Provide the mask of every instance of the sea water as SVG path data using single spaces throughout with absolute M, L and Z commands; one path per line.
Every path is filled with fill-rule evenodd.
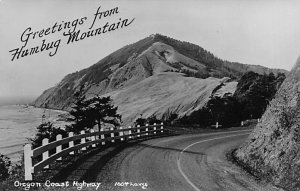
M 59 126 L 65 125 L 65 121 L 61 120 L 66 112 L 64 111 L 36 108 L 31 106 L 21 105 L 11 105 L 7 106 L 0 106 L 0 154 L 4 154 L 10 158 L 12 162 L 16 162 L 20 160 L 23 153 L 23 146 L 28 143 L 30 138 L 33 138 L 36 132 L 36 127 L 44 121 L 50 121 Z

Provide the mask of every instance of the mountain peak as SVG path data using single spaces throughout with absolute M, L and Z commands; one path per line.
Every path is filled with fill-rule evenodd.
M 155 38 L 159 36 L 164 36 L 158 33 L 153 33 L 155 34 L 152 34 L 148 37 Z
M 228 77 L 235 80 L 241 77 L 245 72 L 252 71 L 260 73 L 281 72 L 262 67 L 258 67 L 225 61 L 218 58 L 208 51 L 198 45 L 178 40 L 159 34 L 153 34 L 139 41 L 121 48 L 105 57 L 95 64 L 78 72 L 65 76 L 63 80 L 54 87 L 47 90 L 34 102 L 34 106 L 70 110 L 75 98 L 75 94 L 79 93 L 88 97 L 95 94 L 102 95 L 106 95 L 114 92 L 125 91 L 134 86 L 141 87 L 137 85 L 143 83 L 149 86 L 149 91 L 152 88 L 161 89 L 168 90 L 168 87 L 160 87 L 154 85 L 161 84 L 154 80 L 169 80 L 170 86 L 175 83 L 187 81 L 192 84 L 202 84 L 194 87 L 201 87 L 211 80 L 200 81 L 213 76 L 216 86 L 221 78 Z M 178 108 L 182 108 L 186 111 L 197 107 L 192 106 L 192 102 L 184 106 L 178 105 Z M 158 113 L 155 109 L 148 113 Z M 168 95 L 168 92 L 163 92 L 162 95 Z M 137 105 L 144 102 L 138 101 Z M 166 108 L 167 112 L 169 108 L 167 104 Z M 209 93 L 203 97 L 210 96 Z M 169 96 L 176 96 L 175 93 Z M 192 92 L 183 92 L 188 94 Z M 177 90 L 179 86 L 174 88 Z M 189 85 L 185 88 L 189 89 Z M 213 90 L 214 86 L 210 86 Z M 179 99 L 178 103 L 181 103 Z
M 158 33 L 154 33 L 149 36 L 167 36 L 159 33 Z

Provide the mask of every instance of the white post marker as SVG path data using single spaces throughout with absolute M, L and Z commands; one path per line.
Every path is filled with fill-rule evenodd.
M 114 137 L 114 132 L 111 133 L 111 139 L 112 137 L 111 142 L 114 143 L 115 142 Z M 113 131 L 113 128 L 111 126 L 110 130 Z
M 119 137 L 120 136 L 121 137 L 121 141 L 124 141 L 124 137 L 122 136 L 124 136 L 123 127 L 120 127 Z
M 86 143 L 86 139 L 84 138 L 81 139 L 81 144 L 82 144 Z M 86 147 L 82 147 L 81 151 L 82 150 L 83 151 L 87 150 Z M 79 133 L 81 134 L 85 134 L 85 131 L 83 130 Z
M 60 153 L 62 150 L 62 145 L 60 145 L 56 147 L 56 153 Z M 58 140 L 62 140 L 62 135 L 60 134 L 59 133 L 56 137 L 57 142 Z M 62 160 L 62 157 L 61 157 L 56 160 L 60 161 Z
M 31 147 L 32 149 L 32 145 L 30 144 L 26 144 L 24 147 L 24 163 L 25 177 L 25 181 L 31 181 L 33 178 L 33 174 L 32 159 L 33 153 Z
M 155 135 L 156 133 L 156 123 L 154 123 L 154 129 L 153 127 L 154 133 Z
M 138 137 L 142 136 L 140 134 L 140 125 L 137 125 L 137 129 L 138 127 L 137 132 L 138 133 L 137 137 Z
M 244 121 L 241 121 L 241 126 L 244 126 Z
M 106 145 L 105 144 L 104 138 L 105 139 L 104 135 L 105 134 L 101 134 L 101 140 L 103 140 L 102 143 L 102 145 Z M 102 132 L 103 133 L 103 129 L 101 127 L 100 132 Z
M 161 133 L 163 133 L 163 122 L 161 122 Z
M 131 134 L 132 134 L 131 130 L 131 126 L 127 127 L 130 129 L 129 132 L 129 139 L 133 138 L 132 137 Z
M 260 119 L 258 118 L 257 120 L 259 124 L 260 120 Z
M 91 136 L 91 141 L 95 141 L 96 139 L 96 135 L 92 135 L 94 136 Z M 91 128 L 90 133 L 94 133 L 95 131 L 96 130 L 92 129 Z M 95 148 L 96 146 L 96 144 L 92 144 L 92 147 Z
M 69 148 L 74 147 L 74 141 L 70 141 L 69 144 Z M 68 137 L 73 137 L 74 135 L 74 133 L 73 132 L 69 132 L 68 135 Z M 69 155 L 74 155 L 74 151 L 73 151 L 69 153 L 71 154 Z
M 211 125 L 214 127 L 217 129 L 218 128 L 223 126 L 218 124 L 220 123 L 216 122 L 216 125 Z
M 146 124 L 146 136 L 148 136 L 148 124 Z
M 46 151 L 42 154 L 42 159 L 43 161 L 49 158 L 49 151 L 48 150 Z M 49 139 L 47 138 L 46 138 L 42 140 L 42 146 L 44 146 L 48 144 L 49 143 Z M 44 169 L 48 169 L 49 167 L 49 165 L 48 165 L 44 167 Z

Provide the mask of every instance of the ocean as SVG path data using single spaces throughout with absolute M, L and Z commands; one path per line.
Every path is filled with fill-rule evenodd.
M 0 154 L 3 154 L 10 158 L 11 161 L 15 163 L 20 160 L 23 153 L 23 145 L 29 142 L 28 138 L 33 138 L 36 132 L 36 127 L 42 123 L 42 116 L 45 115 L 44 121 L 50 121 L 58 126 L 62 126 L 66 124 L 66 122 L 62 121 L 64 113 L 65 114 L 68 112 L 58 110 L 44 109 L 40 108 L 36 108 L 32 106 L 22 105 L 9 105 L 5 106 L 0 106 Z

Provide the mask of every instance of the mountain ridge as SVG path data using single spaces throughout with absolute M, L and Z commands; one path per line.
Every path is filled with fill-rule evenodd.
M 259 67 L 221 60 L 208 51 L 197 45 L 187 42 L 180 41 L 169 37 L 158 34 L 154 34 L 132 44 L 125 46 L 110 54 L 91 66 L 82 70 L 66 75 L 57 85 L 46 90 L 33 102 L 33 106 L 57 109 L 70 110 L 74 101 L 76 93 L 84 94 L 90 97 L 95 94 L 100 95 L 105 95 L 111 92 L 123 90 L 141 82 L 149 77 L 169 72 L 174 73 L 181 73 L 185 77 L 192 77 L 201 80 L 211 77 L 220 79 L 227 77 L 235 80 L 242 76 L 246 71 L 253 71 L 259 73 L 268 73 L 273 72 L 276 74 L 280 72 L 287 73 L 287 71 L 278 69 L 270 69 L 260 66 Z M 181 75 L 176 76 L 181 79 Z M 167 74 L 165 77 L 169 77 Z M 211 87 L 213 90 L 215 87 Z

